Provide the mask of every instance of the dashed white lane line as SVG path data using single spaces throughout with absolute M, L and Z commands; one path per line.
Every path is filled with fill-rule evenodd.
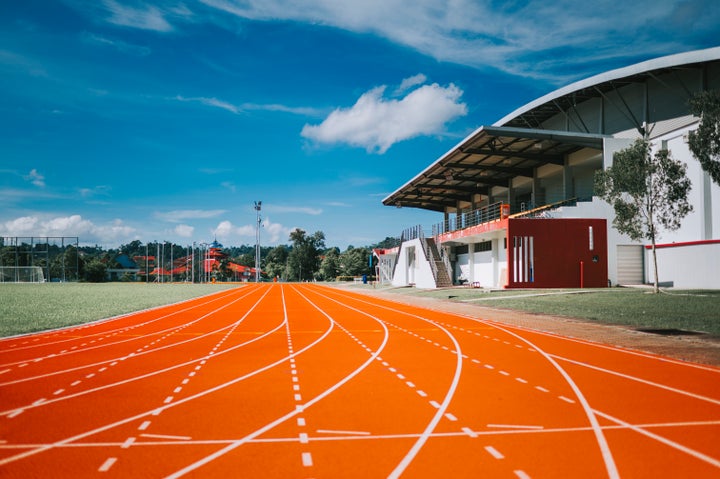
M 547 393 L 549 392 L 549 390 L 541 386 L 535 386 L 535 389 L 542 392 Z
M 530 477 L 528 474 L 521 470 L 515 470 L 514 472 L 515 476 L 519 478 L 520 479 L 531 479 L 531 475 Z
M 121 446 L 122 449 L 127 449 L 135 442 L 136 438 L 134 437 L 129 437 Z
M 484 449 L 492 456 L 496 459 L 500 460 L 504 458 L 505 456 L 492 446 L 486 446 Z
M 307 452 L 303 452 L 302 455 L 302 462 L 303 466 L 308 467 L 314 466 L 313 465 L 313 461 L 311 453 Z
M 568 398 L 564 396 L 558 396 L 558 398 L 568 403 L 573 404 L 576 402 L 572 399 Z
M 115 457 L 110 457 L 102 464 L 98 470 L 98 472 L 106 472 L 110 470 L 117 460 L 117 458 Z
M 152 421 L 144 421 L 138 428 L 138 430 L 144 431 L 145 430 L 150 426 L 151 422 Z
M 421 396 L 422 397 L 427 397 L 427 393 L 422 390 L 416 390 L 417 394 Z
M 463 427 L 461 430 L 466 434 L 472 438 L 476 438 L 480 436 L 479 435 L 471 429 L 468 427 Z

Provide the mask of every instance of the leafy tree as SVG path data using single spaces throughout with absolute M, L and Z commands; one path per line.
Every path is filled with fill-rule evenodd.
M 86 264 L 84 269 L 85 279 L 86 281 L 95 283 L 102 282 L 106 282 L 106 274 L 107 268 L 106 264 L 101 261 L 97 259 L 93 259 Z
M 372 248 L 376 248 L 387 249 L 395 247 L 400 245 L 400 241 L 399 238 L 395 237 L 386 237 L 385 239 L 379 242 L 372 246 Z
M 652 246 L 654 273 L 654 292 L 659 292 L 656 248 L 656 241 L 659 237 L 659 226 L 669 230 L 677 230 L 683 218 L 693 210 L 687 198 L 692 184 L 686 174 L 686 166 L 672 158 L 667 150 L 660 150 L 652 154 L 648 139 L 638 139 L 631 146 L 614 154 L 612 166 L 603 171 L 597 171 L 595 178 L 595 190 L 598 196 L 613 206 L 615 213 L 613 225 L 619 232 L 626 234 L 636 241 L 649 240 Z
M 293 242 L 292 249 L 288 256 L 288 265 L 290 277 L 299 281 L 306 279 L 312 279 L 319 268 L 320 261 L 319 260 L 320 253 L 325 247 L 325 238 L 324 233 L 320 231 L 316 231 L 312 236 L 308 236 L 304 230 L 297 228 L 290 233 L 289 239 Z
M 320 275 L 323 280 L 328 281 L 334 280 L 338 275 L 340 264 L 340 255 L 339 250 L 336 246 L 327 250 L 324 255 L 320 264 Z
M 698 128 L 689 134 L 689 147 L 694 157 L 699 160 L 702 167 L 711 177 L 716 184 L 720 185 L 720 90 L 713 90 L 699 93 L 690 100 L 690 109 L 693 114 L 701 118 Z
M 352 276 L 357 276 L 365 274 L 371 274 L 370 268 L 368 265 L 368 259 L 370 252 L 367 248 L 356 248 L 349 246 L 347 250 L 340 255 L 340 269 L 343 275 Z
M 288 257 L 288 248 L 284 245 L 279 245 L 268 252 L 265 258 L 265 260 L 262 266 L 264 271 L 269 278 L 284 277 L 284 273 Z

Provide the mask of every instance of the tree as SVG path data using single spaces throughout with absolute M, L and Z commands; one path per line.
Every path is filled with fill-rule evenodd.
M 263 271 L 271 278 L 282 277 L 285 270 L 288 257 L 288 248 L 284 245 L 279 245 L 268 252 L 263 263 Z
M 106 264 L 101 261 L 97 259 L 93 259 L 86 265 L 84 270 L 85 276 L 86 281 L 95 283 L 102 282 L 106 282 L 106 276 L 107 268 Z
M 651 241 L 654 272 L 654 291 L 659 293 L 656 247 L 656 241 L 659 237 L 659 226 L 669 230 L 677 230 L 683 218 L 693 210 L 688 201 L 688 196 L 692 183 L 686 175 L 686 166 L 672 158 L 667 150 L 660 150 L 652 154 L 648 139 L 638 139 L 631 146 L 614 154 L 612 166 L 603 171 L 597 171 L 595 178 L 595 190 L 598 196 L 613 206 L 615 213 L 613 225 L 619 232 L 626 234 L 636 241 L 647 240 Z
M 720 185 L 720 90 L 713 90 L 699 93 L 692 98 L 689 103 L 691 112 L 702 119 L 696 131 L 690 132 L 688 144 L 693 155 L 700 163 L 702 167 L 710 176 L 716 184 Z
M 326 251 L 320 265 L 320 275 L 324 281 L 334 280 L 338 275 L 340 264 L 340 255 L 338 247 L 333 247 Z
M 319 259 L 320 253 L 325 247 L 325 237 L 323 232 L 319 231 L 315 232 L 312 236 L 307 236 L 306 232 L 299 228 L 291 232 L 289 238 L 293 245 L 288 257 L 288 265 L 290 276 L 294 279 L 301 281 L 305 279 L 312 279 L 319 268 Z
M 340 255 L 340 268 L 343 275 L 350 276 L 357 276 L 365 274 L 371 274 L 371 270 L 368 259 L 370 252 L 367 248 L 356 248 L 349 246 L 347 250 Z

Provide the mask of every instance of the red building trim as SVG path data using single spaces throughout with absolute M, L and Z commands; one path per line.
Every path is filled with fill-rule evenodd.
M 716 244 L 720 244 L 720 240 L 702 240 L 700 241 L 695 241 L 675 243 L 660 244 L 656 244 L 656 249 L 668 248 L 679 247 L 692 246 L 707 245 Z M 646 245 L 645 248 L 649 250 L 652 249 L 652 245 Z

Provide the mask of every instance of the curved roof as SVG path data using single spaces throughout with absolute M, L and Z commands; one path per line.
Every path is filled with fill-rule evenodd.
M 537 127 L 544 121 L 557 114 L 564 104 L 568 106 L 580 103 L 588 99 L 600 96 L 605 92 L 616 89 L 627 84 L 645 81 L 649 77 L 656 77 L 661 74 L 673 70 L 686 69 L 688 65 L 720 60 L 720 47 L 712 48 L 661 57 L 599 74 L 563 87 L 539 98 L 517 109 L 497 122 L 492 126 L 509 126 L 531 128 Z
M 545 126 L 546 122 L 559 114 L 563 114 L 590 99 L 607 96 L 627 85 L 647 82 L 651 77 L 664 85 L 663 75 L 699 67 L 720 60 L 720 47 L 667 56 L 643 62 L 627 67 L 609 71 L 574 83 L 543 96 L 514 111 L 491 126 L 481 126 L 402 186 L 383 200 L 383 204 L 390 206 L 405 206 L 438 211 L 455 206 L 458 201 L 469 201 L 473 194 L 488 194 L 492 186 L 507 186 L 514 177 L 521 176 L 532 177 L 534 169 L 549 163 L 562 164 L 566 155 L 584 148 L 602 149 L 602 141 L 609 135 L 549 129 Z M 633 117 L 635 128 L 644 128 L 639 120 Z M 625 103 L 625 98 L 619 98 L 619 103 Z

